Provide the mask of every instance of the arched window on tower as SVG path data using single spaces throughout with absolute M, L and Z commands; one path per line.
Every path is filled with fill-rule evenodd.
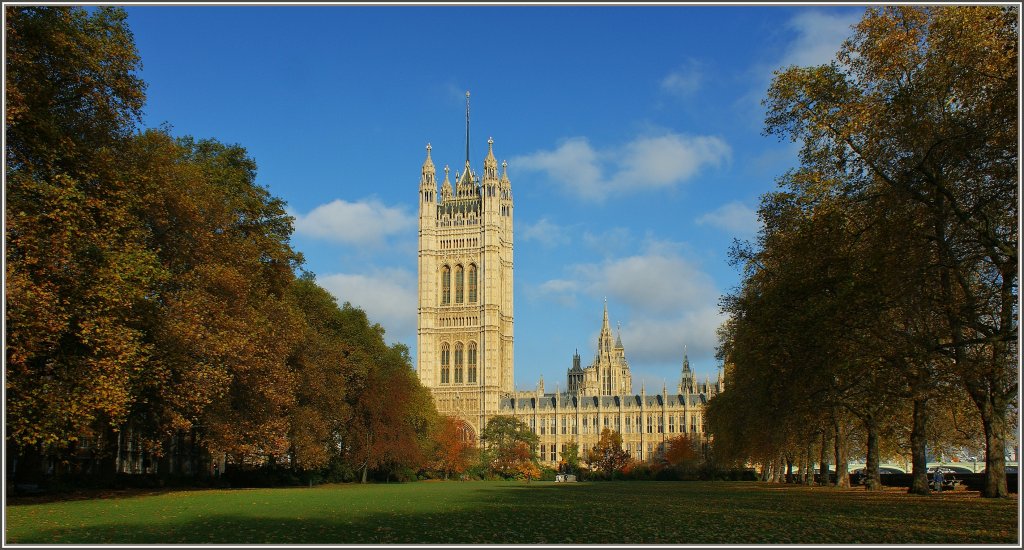
M 467 383 L 474 384 L 477 380 L 477 347 L 475 342 L 469 342 L 467 350 L 467 354 L 468 374 Z
M 455 347 L 454 372 L 454 383 L 459 384 L 463 382 L 463 346 L 461 343 L 457 343 Z
M 442 280 L 441 305 L 447 305 L 451 303 L 451 270 L 447 265 L 442 268 Z
M 441 370 L 440 377 L 441 377 L 440 384 L 448 384 L 450 380 L 450 349 L 449 344 L 443 343 L 441 347 Z
M 475 264 L 470 264 L 468 271 L 468 303 L 476 303 L 477 299 L 477 269 Z
M 464 274 L 462 265 L 457 265 L 455 272 L 455 303 L 459 304 L 463 303 L 464 291 Z

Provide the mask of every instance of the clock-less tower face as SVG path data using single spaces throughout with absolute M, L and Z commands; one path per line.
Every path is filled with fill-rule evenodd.
M 478 436 L 489 417 L 498 413 L 499 398 L 513 392 L 512 203 L 510 184 L 505 171 L 499 178 L 492 140 L 488 140 L 488 154 L 484 161 L 483 178 L 478 178 L 467 161 L 462 171 L 455 171 L 453 188 L 450 170 L 446 165 L 440 191 L 436 188 L 436 174 L 429 145 L 421 174 L 419 219 L 417 371 L 422 384 L 431 390 L 440 413 L 458 417 Z

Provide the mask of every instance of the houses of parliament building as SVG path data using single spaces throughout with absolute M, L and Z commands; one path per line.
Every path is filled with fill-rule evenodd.
M 505 415 L 519 418 L 539 436 L 539 454 L 545 464 L 557 463 L 569 442 L 576 442 L 581 450 L 595 446 L 604 427 L 620 432 L 625 450 L 636 460 L 648 460 L 663 450 L 665 441 L 681 433 L 704 438 L 703 408 L 708 399 L 724 389 L 723 379 L 696 381 L 684 352 L 679 384 L 670 391 L 664 385 L 659 393 L 633 392 L 630 370 L 620 335 L 613 340 L 606 302 L 593 362 L 583 367 L 579 353 L 574 354 L 564 386 L 557 386 L 554 392 L 545 392 L 543 376 L 533 391 L 516 391 L 513 384 L 513 195 L 505 161 L 499 172 L 491 138 L 480 176 L 473 170 L 469 156 L 469 95 L 467 91 L 466 163 L 452 175 L 447 165 L 438 191 L 437 174 L 428 143 L 419 186 L 417 370 L 421 383 L 431 391 L 439 413 L 459 418 L 469 436 L 477 438 L 490 417 Z

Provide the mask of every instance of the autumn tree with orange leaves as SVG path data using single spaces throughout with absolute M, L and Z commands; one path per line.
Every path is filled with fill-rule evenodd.
M 456 418 L 448 416 L 442 416 L 439 420 L 433 439 L 434 445 L 432 467 L 443 474 L 446 480 L 453 475 L 464 473 L 476 459 L 477 449 L 472 435 L 468 434 L 462 422 Z
M 341 465 L 389 474 L 403 468 L 419 468 L 430 451 L 428 436 L 435 423 L 433 402 L 415 377 L 406 348 L 384 344 L 383 329 L 349 304 L 342 306 L 307 273 L 297 277 L 303 258 L 291 245 L 292 221 L 282 201 L 257 182 L 257 164 L 242 146 L 172 135 L 169 127 L 138 131 L 146 86 L 139 78 L 140 60 L 122 8 L 9 6 L 6 10 L 6 210 L 6 365 L 6 444 L 18 461 L 18 475 L 42 475 L 44 460 L 53 459 L 70 475 L 84 452 L 104 471 L 137 471 L 139 463 L 122 468 L 120 447 L 141 450 L 163 475 L 202 471 L 201 460 L 221 459 L 234 469 L 272 465 L 307 471 Z

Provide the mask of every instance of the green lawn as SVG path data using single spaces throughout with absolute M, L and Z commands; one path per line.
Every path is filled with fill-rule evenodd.
M 238 544 L 454 543 L 641 544 L 782 543 L 1015 543 L 1018 539 L 1017 499 L 989 500 L 965 491 L 925 497 L 912 496 L 893 490 L 873 494 L 860 489 L 841 490 L 744 482 L 628 482 L 567 484 L 507 482 L 424 482 L 386 485 L 335 485 L 307 488 L 180 491 L 153 495 L 6 506 L 6 543 L 148 544 L 203 543 Z

